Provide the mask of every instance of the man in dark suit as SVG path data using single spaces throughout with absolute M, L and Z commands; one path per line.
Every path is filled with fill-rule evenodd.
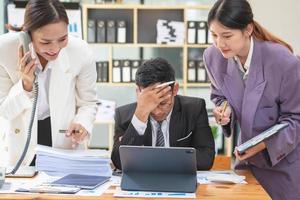
M 171 65 L 165 60 L 161 58 L 156 58 L 146 62 L 136 71 L 137 98 L 137 102 L 116 108 L 115 119 L 115 127 L 114 144 L 111 158 L 116 168 L 121 169 L 119 150 L 120 145 L 152 146 L 175 147 L 193 147 L 196 149 L 197 165 L 197 170 L 207 170 L 211 168 L 214 160 L 215 150 L 214 140 L 208 122 L 208 118 L 204 99 L 176 95 L 180 86 L 175 82 L 169 85 L 161 86 L 157 86 L 163 83 L 171 81 L 175 81 L 175 72 Z

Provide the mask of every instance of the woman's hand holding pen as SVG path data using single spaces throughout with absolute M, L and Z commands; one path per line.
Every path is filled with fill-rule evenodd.
M 266 148 L 266 146 L 264 142 L 261 142 L 245 151 L 245 153 L 241 154 L 238 153 L 236 149 L 235 149 L 234 153 L 237 159 L 241 161 L 242 161 L 251 157 L 260 152 Z
M 225 101 L 221 106 L 217 106 L 217 107 L 213 109 L 213 113 L 216 121 L 217 123 L 223 126 L 223 125 L 227 125 L 230 122 L 231 110 L 230 106 L 229 106 L 227 101 Z
M 32 59 L 31 58 L 31 51 L 27 52 L 24 56 L 23 51 L 23 47 L 21 46 L 19 46 L 19 54 L 18 52 L 19 58 L 18 62 L 19 64 L 19 69 L 21 73 L 23 86 L 24 90 L 28 91 L 28 92 L 32 91 L 33 85 L 33 84 L 35 77 L 34 73 L 37 66 L 36 58 Z
M 75 148 L 86 139 L 90 136 L 89 135 L 87 131 L 84 127 L 77 123 L 72 123 L 69 128 L 66 132 L 66 136 L 69 137 L 71 137 L 72 143 L 72 148 Z

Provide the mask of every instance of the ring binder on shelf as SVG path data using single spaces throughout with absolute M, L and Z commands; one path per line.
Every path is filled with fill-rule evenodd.
M 130 60 L 123 60 L 122 65 L 123 63 L 122 68 L 122 82 L 130 82 L 131 78 L 130 75 L 130 71 L 131 65 L 130 67 L 131 63 Z
M 197 82 L 201 82 L 202 83 L 206 82 L 206 72 L 203 60 L 199 60 L 198 62 L 197 60 Z
M 197 43 L 200 44 L 205 44 L 207 41 L 207 25 L 206 21 L 201 21 L 197 22 Z
M 102 70 L 103 74 L 102 72 L 103 75 L 102 78 L 102 82 L 108 82 L 108 76 L 109 78 L 108 69 L 108 62 L 103 62 L 102 65 L 103 72 Z
M 107 36 L 106 42 L 109 43 L 115 43 L 116 41 L 116 34 L 115 21 L 113 20 L 108 20 L 107 25 L 107 33 L 106 38 Z
M 97 42 L 100 43 L 105 43 L 105 31 L 106 33 L 105 26 L 105 21 L 103 20 L 98 20 L 97 23 Z
M 97 76 L 97 82 L 102 82 L 103 81 L 102 78 L 102 73 L 103 67 L 102 62 L 96 62 L 96 66 Z
M 188 60 L 188 82 L 196 82 L 196 64 L 194 60 L 190 60 L 189 62 Z
M 117 42 L 120 43 L 126 43 L 126 22 L 123 20 L 119 20 L 117 23 Z
M 87 42 L 91 43 L 95 43 L 96 37 L 96 33 L 95 20 L 91 19 L 89 19 L 88 22 L 87 37 Z
M 121 82 L 122 80 L 121 81 L 122 76 L 121 71 L 121 65 L 120 60 L 114 60 L 113 63 L 113 75 L 112 73 L 113 77 L 113 82 Z
M 188 21 L 188 29 L 187 33 L 188 43 L 191 44 L 195 44 L 196 42 L 196 22 L 194 21 Z
M 134 60 L 133 62 L 132 60 L 131 75 L 131 82 L 135 82 L 135 75 L 137 70 L 140 65 L 140 61 L 138 60 Z

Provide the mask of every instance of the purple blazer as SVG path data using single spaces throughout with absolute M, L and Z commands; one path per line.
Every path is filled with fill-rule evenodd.
M 290 53 L 288 49 L 281 45 L 269 42 L 262 42 L 254 39 L 254 46 L 250 69 L 248 77 L 244 83 L 239 70 L 238 64 L 233 58 L 225 59 L 217 48 L 213 46 L 205 50 L 204 55 L 204 59 L 206 67 L 211 79 L 212 85 L 211 99 L 217 106 L 225 99 L 227 99 L 233 111 L 231 118 L 231 125 L 238 121 L 241 128 L 241 132 L 238 144 L 242 143 L 257 135 L 262 131 L 277 123 L 289 123 L 288 127 L 284 129 L 279 133 L 266 140 L 267 149 L 248 159 L 245 163 L 252 171 L 255 176 L 273 199 L 300 199 L 300 136 L 300 61 L 297 57 Z M 230 137 L 231 130 L 228 125 L 224 134 Z

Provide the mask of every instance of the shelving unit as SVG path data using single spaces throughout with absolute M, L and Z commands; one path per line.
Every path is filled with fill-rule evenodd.
M 134 86 L 134 83 L 116 83 L 112 82 L 112 72 L 114 56 L 114 49 L 119 48 L 123 48 L 144 49 L 148 48 L 155 49 L 164 49 L 169 52 L 172 48 L 174 51 L 178 50 L 181 61 L 180 63 L 170 63 L 182 73 L 177 78 L 182 87 L 183 94 L 186 94 L 189 87 L 195 88 L 196 87 L 208 87 L 210 83 L 191 83 L 187 81 L 187 66 L 189 49 L 204 49 L 210 46 L 209 44 L 189 44 L 185 43 L 181 45 L 163 44 L 156 44 L 156 24 L 158 19 L 177 21 L 183 21 L 186 28 L 188 19 L 187 14 L 190 10 L 205 11 L 207 12 L 211 7 L 207 5 L 190 6 L 184 5 L 174 6 L 136 5 L 124 4 L 126 5 L 118 4 L 82 4 L 83 32 L 84 39 L 87 40 L 87 25 L 88 19 L 117 20 L 121 18 L 127 21 L 127 43 L 122 44 L 120 43 L 90 43 L 91 46 L 97 47 L 106 48 L 108 52 L 108 67 L 109 81 L 106 83 L 98 83 L 103 86 L 115 86 L 119 87 L 126 86 Z
M 206 5 L 191 6 L 185 5 L 171 6 L 151 5 L 107 4 L 82 4 L 82 11 L 83 37 L 87 42 L 87 33 L 88 19 L 115 20 L 124 19 L 127 23 L 127 30 L 126 43 L 89 43 L 91 47 L 105 49 L 107 56 L 106 60 L 102 60 L 108 62 L 108 70 L 109 78 L 107 83 L 99 83 L 98 86 L 104 88 L 110 88 L 109 91 L 111 94 L 113 89 L 120 88 L 122 91 L 127 89 L 134 90 L 135 83 L 116 83 L 112 81 L 113 64 L 113 60 L 116 59 L 115 51 L 122 51 L 139 50 L 145 51 L 154 49 L 162 53 L 162 58 L 165 52 L 170 51 L 172 55 L 178 53 L 177 59 L 179 58 L 180 62 L 172 63 L 172 59 L 168 60 L 174 67 L 177 74 L 176 78 L 180 85 L 181 94 L 187 95 L 190 90 L 201 88 L 208 92 L 210 83 L 188 82 L 187 78 L 188 70 L 188 60 L 198 59 L 202 57 L 203 50 L 211 45 L 209 44 L 189 44 L 185 42 L 179 45 L 169 44 L 156 44 L 156 24 L 158 19 L 160 19 L 183 22 L 186 30 L 188 21 L 204 20 L 203 18 L 199 19 L 189 17 L 189 12 L 204 12 L 203 16 L 207 16 L 210 6 Z M 112 150 L 113 122 L 108 123 L 98 122 L 94 122 L 97 124 L 107 124 L 109 127 L 109 150 Z M 231 150 L 229 140 L 225 140 L 224 154 L 230 155 Z M 204 98 L 202 92 L 200 96 Z

